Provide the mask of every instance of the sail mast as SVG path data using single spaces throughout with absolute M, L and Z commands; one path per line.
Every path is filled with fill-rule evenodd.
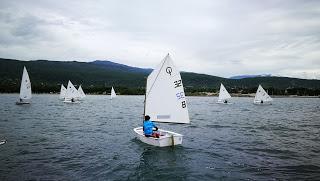
M 147 81 L 146 79 L 146 83 L 145 90 L 146 88 L 144 99 L 144 106 L 143 119 L 144 120 L 146 108 L 146 101 L 147 87 Z

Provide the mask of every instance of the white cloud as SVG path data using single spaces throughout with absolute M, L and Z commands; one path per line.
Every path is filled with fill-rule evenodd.
M 320 62 L 320 53 L 318 53 L 320 46 L 320 2 L 316 1 L 248 1 L 213 1 L 209 0 L 191 1 L 173 0 L 155 1 L 142 0 L 132 1 L 101 0 L 93 1 L 86 0 L 72 1 L 53 0 L 35 1 L 12 0 L 3 2 L 0 11 L 0 56 L 5 58 L 30 59 L 70 60 L 91 61 L 97 59 L 106 59 L 134 66 L 155 67 L 167 53 L 171 53 L 176 65 L 182 70 L 209 74 L 227 77 L 242 74 L 256 74 L 269 73 L 277 75 L 311 78 L 319 78 Z

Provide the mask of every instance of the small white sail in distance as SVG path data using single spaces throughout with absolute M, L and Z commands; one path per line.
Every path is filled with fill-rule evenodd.
M 149 115 L 153 121 L 160 122 L 183 123 L 190 123 L 189 115 L 183 86 L 182 81 L 179 70 L 174 66 L 173 62 L 168 54 L 162 61 L 158 67 L 154 69 L 147 79 L 146 97 L 145 104 L 145 115 Z
M 26 67 L 24 67 L 23 72 L 21 83 L 20 92 L 20 98 L 23 100 L 31 99 L 32 98 L 31 89 L 31 84 L 28 73 Z
M 112 86 L 111 92 L 110 99 L 112 99 L 116 97 L 117 96 L 113 87 Z
M 273 101 L 272 100 L 272 99 L 262 87 L 260 84 L 259 86 L 256 93 L 254 101 L 254 103 L 269 102 Z
M 65 101 L 68 101 L 72 99 L 73 97 L 74 99 L 77 98 L 79 96 L 78 91 L 71 82 L 69 79 L 68 84 L 65 96 Z
M 223 101 L 231 98 L 230 94 L 228 92 L 222 83 L 221 84 L 219 94 L 219 96 L 218 101 L 221 102 L 222 101 L 223 103 Z
M 59 98 L 62 99 L 64 99 L 66 94 L 66 90 L 68 90 L 63 86 L 65 85 L 61 84 L 60 94 Z
M 86 96 L 81 86 L 81 84 L 78 89 L 79 96 L 81 99 L 86 97 Z

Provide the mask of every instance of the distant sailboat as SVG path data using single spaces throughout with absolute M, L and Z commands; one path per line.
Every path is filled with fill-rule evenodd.
M 62 83 L 61 86 L 59 99 L 64 99 L 66 94 L 66 89 Z
M 78 95 L 79 99 L 82 99 L 86 97 L 86 96 L 81 86 L 81 84 L 78 89 Z
M 7 142 L 4 138 L 3 140 L 0 140 L 0 145 L 2 145 L 6 143 Z
M 173 62 L 168 54 L 162 61 L 158 67 L 152 71 L 152 73 L 148 76 L 146 89 L 144 111 L 144 116 L 149 115 L 153 121 L 157 122 L 174 123 L 190 123 L 189 115 L 182 81 L 179 70 L 174 66 Z M 143 142 L 150 145 L 162 147 L 167 146 L 177 145 L 182 143 L 183 135 L 170 131 L 163 130 L 159 129 L 160 133 L 160 138 L 146 137 L 144 134 L 143 127 L 138 127 L 133 129 L 137 135 L 137 138 Z
M 22 81 L 21 79 L 20 95 L 19 96 L 20 98 L 18 102 L 16 102 L 17 105 L 30 104 L 29 100 L 32 98 L 31 89 L 31 84 L 28 73 L 25 67 L 23 69 Z
M 222 83 L 221 84 L 219 93 L 219 97 L 217 103 L 226 104 L 231 104 L 231 103 L 227 101 L 232 97 L 230 95 Z
M 272 104 L 273 99 L 272 99 L 262 87 L 260 84 L 259 86 L 256 93 L 254 101 L 254 104 Z
M 70 80 L 69 80 L 66 92 L 65 97 L 63 102 L 68 103 L 79 103 L 79 101 L 77 101 L 77 98 L 79 95 L 78 91 L 71 82 Z
M 112 86 L 111 92 L 110 99 L 112 99 L 116 97 L 117 96 L 113 87 Z

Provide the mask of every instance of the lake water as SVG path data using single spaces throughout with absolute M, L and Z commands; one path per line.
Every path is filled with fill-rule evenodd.
M 132 128 L 142 125 L 143 96 L 120 96 L 113 100 L 109 100 L 109 96 L 89 96 L 80 104 L 65 104 L 58 100 L 58 95 L 34 95 L 31 105 L 19 106 L 15 105 L 18 95 L 12 94 L 1 94 L 0 99 L 0 139 L 6 139 L 7 143 L 0 146 L 0 180 L 158 180 L 308 180 L 315 180 L 320 178 L 320 98 L 275 98 L 272 106 L 258 106 L 252 104 L 253 98 L 232 98 L 233 105 L 224 105 L 216 104 L 217 97 L 188 97 L 188 102 L 191 124 L 156 124 L 162 128 L 175 131 L 184 135 L 182 146 L 161 148 L 149 146 L 136 139 Z

